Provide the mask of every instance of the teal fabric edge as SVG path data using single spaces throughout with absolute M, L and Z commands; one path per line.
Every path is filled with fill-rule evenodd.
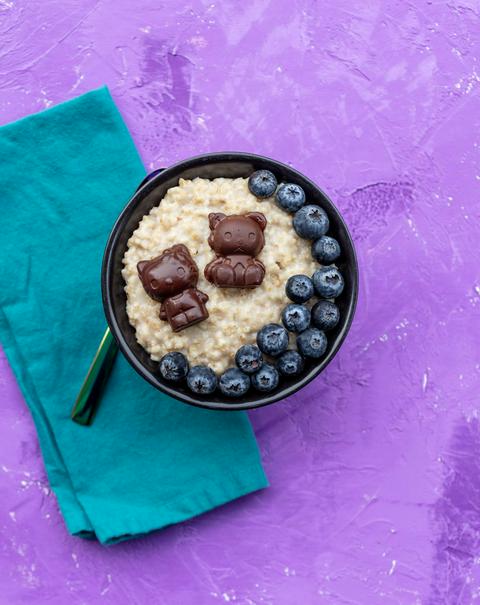
M 59 449 L 54 433 L 35 388 L 34 383 L 29 374 L 27 364 L 24 360 L 21 351 L 14 338 L 14 330 L 10 328 L 6 317 L 0 305 L 0 342 L 22 393 L 35 425 L 38 437 L 38 441 L 51 489 L 55 493 L 60 510 L 68 531 L 73 535 L 94 535 L 92 526 L 78 498 L 72 497 L 75 491 L 64 460 Z M 13 122 L 0 126 L 0 131 L 16 128 L 20 125 L 35 120 L 40 116 L 43 118 L 61 111 L 66 103 L 71 106 L 83 103 L 89 98 L 101 94 L 105 95 L 110 101 L 115 110 L 117 123 L 127 134 L 131 147 L 141 164 L 141 159 L 125 124 L 107 86 L 103 85 L 84 94 L 34 114 L 25 116 Z M 73 516 L 72 511 L 76 511 Z
M 39 447 L 42 455 L 51 489 L 55 494 L 64 520 L 71 535 L 78 535 L 82 532 L 92 533 L 93 529 L 89 520 L 78 500 L 74 501 L 72 495 L 74 490 L 62 456 L 57 444 L 55 436 L 43 407 L 37 395 L 35 387 L 28 373 L 26 364 L 14 338 L 13 330 L 9 329 L 9 324 L 3 311 L 0 306 L 0 342 L 17 381 L 33 420 L 37 431 Z M 72 509 L 77 511 L 76 517 L 72 517 Z M 61 468 L 65 471 L 59 475 Z M 68 484 L 62 486 L 62 481 Z
M 182 497 L 170 502 L 162 503 L 157 517 L 152 523 L 151 511 L 147 511 L 144 516 L 137 511 L 136 518 L 131 520 L 129 527 L 106 526 L 98 536 L 89 531 L 87 536 L 76 533 L 75 535 L 92 539 L 96 537 L 101 544 L 109 546 L 123 542 L 135 537 L 146 535 L 172 525 L 195 518 L 220 506 L 233 502 L 239 498 L 268 487 L 270 487 L 260 463 L 249 471 L 248 478 L 234 473 L 227 479 L 223 478 L 221 483 L 215 480 L 211 481 L 200 490 L 186 493 Z

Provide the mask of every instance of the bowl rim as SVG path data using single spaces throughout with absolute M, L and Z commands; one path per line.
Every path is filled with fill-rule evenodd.
M 288 165 L 266 156 L 245 152 L 212 152 L 194 156 L 175 163 L 155 174 L 152 178 L 146 177 L 124 207 L 112 227 L 104 251 L 101 270 L 101 279 L 102 301 L 107 322 L 120 350 L 137 373 L 154 387 L 177 400 L 200 408 L 233 411 L 252 409 L 269 405 L 284 399 L 297 392 L 311 382 L 329 365 L 340 349 L 351 327 L 357 306 L 359 274 L 357 258 L 354 242 L 341 213 L 332 201 L 317 184 L 302 173 Z M 336 339 L 335 346 L 306 374 L 292 384 L 270 394 L 266 394 L 253 402 L 243 402 L 225 398 L 225 402 L 218 402 L 197 398 L 177 391 L 173 382 L 171 386 L 161 382 L 144 366 L 131 349 L 116 319 L 111 288 L 113 268 L 113 253 L 123 228 L 139 201 L 156 188 L 160 182 L 173 176 L 178 172 L 203 164 L 225 162 L 231 161 L 254 163 L 259 161 L 271 163 L 273 173 L 276 168 L 289 171 L 292 175 L 304 180 L 317 190 L 330 207 L 327 211 L 335 212 L 338 223 L 343 230 L 351 250 L 352 276 L 351 292 L 346 319 Z

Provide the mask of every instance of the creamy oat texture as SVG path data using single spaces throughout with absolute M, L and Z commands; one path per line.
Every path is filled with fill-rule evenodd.
M 292 217 L 276 206 L 273 199 L 259 200 L 249 192 L 246 178 L 219 178 L 212 180 L 196 178 L 192 180 L 180 180 L 179 185 L 168 190 L 160 205 L 154 208 L 144 217 L 129 240 L 122 273 L 126 284 L 128 318 L 136 332 L 137 342 L 146 349 L 154 360 L 159 360 L 166 352 L 180 351 L 186 355 L 191 365 L 203 364 L 211 366 L 218 374 L 233 365 L 235 352 L 243 344 L 255 343 L 257 330 L 267 323 L 280 322 L 281 310 L 289 301 L 285 294 L 285 282 L 294 274 L 312 274 L 316 267 L 310 253 L 310 243 L 298 237 L 292 227 Z M 204 266 L 215 257 L 207 241 L 209 233 L 208 216 L 209 212 L 222 212 L 226 214 L 238 214 L 250 211 L 261 211 L 266 217 L 268 222 L 265 232 L 265 246 L 258 257 L 266 266 L 266 274 L 262 285 L 254 289 L 236 289 L 218 288 L 209 283 L 203 275 Z M 210 296 L 207 304 L 209 319 L 177 333 L 173 332 L 168 323 L 159 319 L 160 303 L 153 301 L 145 292 L 138 276 L 136 266 L 139 261 L 152 259 L 168 247 L 181 242 L 187 246 L 199 268 L 200 277 L 197 287 Z

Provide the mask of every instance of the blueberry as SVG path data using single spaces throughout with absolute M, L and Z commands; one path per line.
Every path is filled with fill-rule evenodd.
M 293 213 L 300 209 L 305 204 L 305 192 L 300 186 L 292 183 L 287 183 L 281 185 L 277 191 L 276 196 L 276 202 L 282 209 L 288 212 Z
M 248 344 L 250 345 L 244 345 L 237 350 L 235 357 L 235 362 L 239 369 L 248 374 L 252 374 L 259 370 L 263 363 L 263 357 L 261 351 L 257 346 Z
M 327 339 L 323 331 L 316 328 L 309 328 L 297 337 L 297 346 L 300 353 L 306 357 L 319 358 L 325 353 L 327 346 Z
M 191 368 L 187 376 L 187 384 L 191 391 L 198 394 L 210 394 L 214 392 L 217 386 L 217 378 L 215 372 L 209 367 L 201 365 L 198 365 Z
M 250 386 L 250 377 L 237 368 L 229 368 L 220 376 L 219 385 L 220 391 L 225 395 L 232 397 L 241 397 L 242 395 L 246 394 Z
M 187 375 L 189 368 L 188 360 L 181 352 L 171 352 L 162 357 L 159 363 L 159 369 L 161 376 L 165 379 L 173 382 L 177 382 L 183 379 Z
M 339 321 L 340 317 L 340 313 L 338 307 L 332 302 L 324 300 L 321 300 L 314 305 L 311 312 L 313 324 L 318 328 L 325 331 L 335 328 Z
M 316 240 L 312 245 L 312 255 L 314 259 L 321 263 L 328 264 L 332 263 L 340 256 L 341 252 L 340 246 L 337 240 L 329 236 L 325 235 Z
M 295 214 L 293 218 L 293 226 L 296 232 L 300 237 L 313 240 L 319 238 L 327 232 L 329 227 L 329 220 L 327 215 L 323 209 L 317 205 L 306 205 L 299 209 Z
M 310 324 L 311 313 L 309 308 L 303 305 L 291 303 L 287 305 L 282 312 L 282 322 L 285 327 L 288 330 L 292 332 L 299 333 L 308 328 Z
M 336 298 L 341 294 L 344 288 L 344 281 L 342 275 L 336 267 L 332 266 L 327 266 L 319 269 L 313 274 L 312 278 L 315 289 L 318 295 L 324 298 Z
M 314 295 L 314 286 L 311 278 L 305 275 L 294 275 L 288 279 L 285 288 L 286 294 L 293 302 L 300 303 L 308 301 Z
M 279 382 L 279 374 L 276 368 L 269 364 L 264 364 L 259 371 L 252 375 L 252 384 L 255 389 L 262 392 L 269 392 L 273 390 L 278 386 Z
M 280 356 L 277 362 L 277 368 L 279 372 L 283 375 L 288 376 L 295 376 L 299 374 L 303 371 L 304 365 L 304 360 L 302 356 L 296 351 L 288 350 Z
M 288 334 L 284 327 L 273 322 L 262 327 L 257 334 L 257 344 L 261 351 L 268 355 L 275 357 L 279 355 L 284 351 L 285 351 L 288 345 Z
M 251 193 L 259 198 L 266 198 L 273 195 L 277 186 L 277 181 L 275 175 L 271 172 L 267 170 L 260 170 L 253 173 L 248 180 L 248 186 Z

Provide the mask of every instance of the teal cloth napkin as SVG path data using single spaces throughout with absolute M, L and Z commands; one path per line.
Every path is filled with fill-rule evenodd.
M 112 544 L 189 518 L 267 485 L 252 429 L 245 413 L 208 411 L 191 407 L 165 396 L 143 381 L 119 354 L 92 427 L 79 426 L 69 419 L 71 408 L 105 328 L 100 289 L 100 271 L 104 245 L 113 222 L 146 173 L 129 134 L 106 88 L 102 88 L 43 112 L 0 128 L 0 172 L 2 216 L 0 230 L 0 338 L 35 421 L 48 476 L 70 533 Z

